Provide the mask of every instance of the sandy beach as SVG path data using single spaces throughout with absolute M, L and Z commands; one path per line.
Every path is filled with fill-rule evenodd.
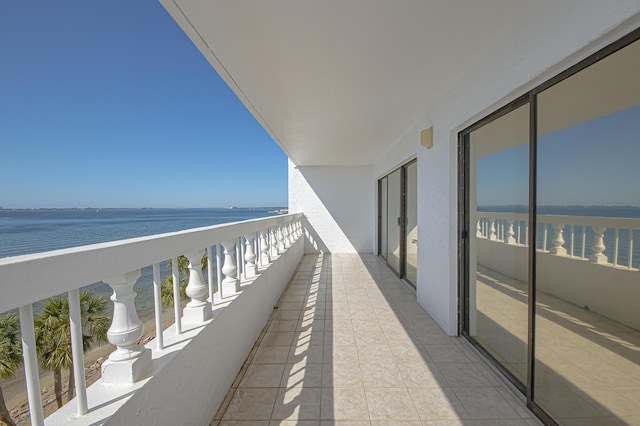
M 29 412 L 23 368 L 22 367 L 13 378 L 1 381 L 3 391 L 7 406 L 16 424 L 23 425 L 29 424 Z M 101 364 L 115 348 L 111 343 L 95 348 L 85 353 L 85 374 L 87 386 L 93 384 L 100 378 Z M 53 379 L 53 371 L 40 369 L 40 381 L 43 410 L 45 417 L 57 410 L 55 399 Z M 152 312 L 141 318 L 144 324 L 144 333 L 139 342 L 143 345 L 155 337 L 155 321 Z M 163 328 L 165 329 L 174 323 L 173 307 L 163 309 Z M 67 391 L 68 371 L 63 369 L 63 403 L 67 403 Z

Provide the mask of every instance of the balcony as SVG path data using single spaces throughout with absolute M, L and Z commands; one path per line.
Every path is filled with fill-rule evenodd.
M 534 421 L 531 414 L 459 338 L 447 336 L 416 302 L 414 290 L 394 276 L 377 256 L 362 254 L 302 254 L 305 236 L 301 214 L 295 214 L 0 260 L 0 277 L 6 292 L 0 311 L 19 307 L 31 419 L 34 424 L 204 424 L 242 420 L 254 425 L 273 420 L 332 422 L 337 420 L 372 421 L 414 421 L 473 419 L 505 419 L 516 425 Z M 117 348 L 102 366 L 102 378 L 86 389 L 82 380 L 77 380 L 77 398 L 43 420 L 32 325 L 32 304 L 41 298 L 67 291 L 72 311 L 80 287 L 102 279 L 113 288 L 114 315 L 108 338 Z M 192 299 L 182 312 L 176 310 L 176 323 L 142 346 L 142 328 L 133 304 L 132 286 L 142 267 L 177 257 L 182 252 L 191 260 L 188 294 Z M 83 357 L 76 338 L 73 343 L 76 377 L 84 377 Z M 209 256 L 207 279 L 200 273 L 199 262 L 204 252 Z

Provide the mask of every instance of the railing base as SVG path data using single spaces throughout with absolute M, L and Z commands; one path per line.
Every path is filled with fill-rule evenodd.
M 132 384 L 147 377 L 152 371 L 151 350 L 145 349 L 138 357 L 132 360 L 122 361 L 116 361 L 108 360 L 103 363 L 101 368 L 102 374 L 102 382 L 110 384 Z
M 198 322 L 198 323 L 206 321 L 212 318 L 212 310 L 211 305 L 208 301 L 207 303 L 201 306 L 193 307 L 188 306 L 184 308 L 183 313 L 182 321 L 185 322 Z

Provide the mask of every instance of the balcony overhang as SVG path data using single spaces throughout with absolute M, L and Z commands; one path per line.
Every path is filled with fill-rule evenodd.
M 278 1 L 272 2 L 204 2 L 192 0 L 160 0 L 166 9 L 253 115 L 296 165 L 372 165 L 395 143 L 400 140 L 456 85 L 517 29 L 539 2 L 515 2 L 508 0 L 473 2 L 447 1 L 408 1 L 399 3 L 380 0 L 317 2 Z

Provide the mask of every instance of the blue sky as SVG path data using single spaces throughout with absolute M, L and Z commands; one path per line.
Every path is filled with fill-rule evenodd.
M 539 205 L 569 205 L 640 206 L 640 104 L 626 109 L 538 137 L 538 144 L 537 200 Z M 528 144 L 523 144 L 477 159 L 478 196 L 477 204 L 482 206 L 499 205 L 528 205 Z
M 285 155 L 243 106 L 156 0 L 121 1 L 106 2 L 70 1 L 57 2 L 33 1 L 2 2 L 0 6 L 0 50 L 2 57 L 0 68 L 0 206 L 6 208 L 64 207 L 180 207 L 283 206 L 287 204 L 287 161 Z

